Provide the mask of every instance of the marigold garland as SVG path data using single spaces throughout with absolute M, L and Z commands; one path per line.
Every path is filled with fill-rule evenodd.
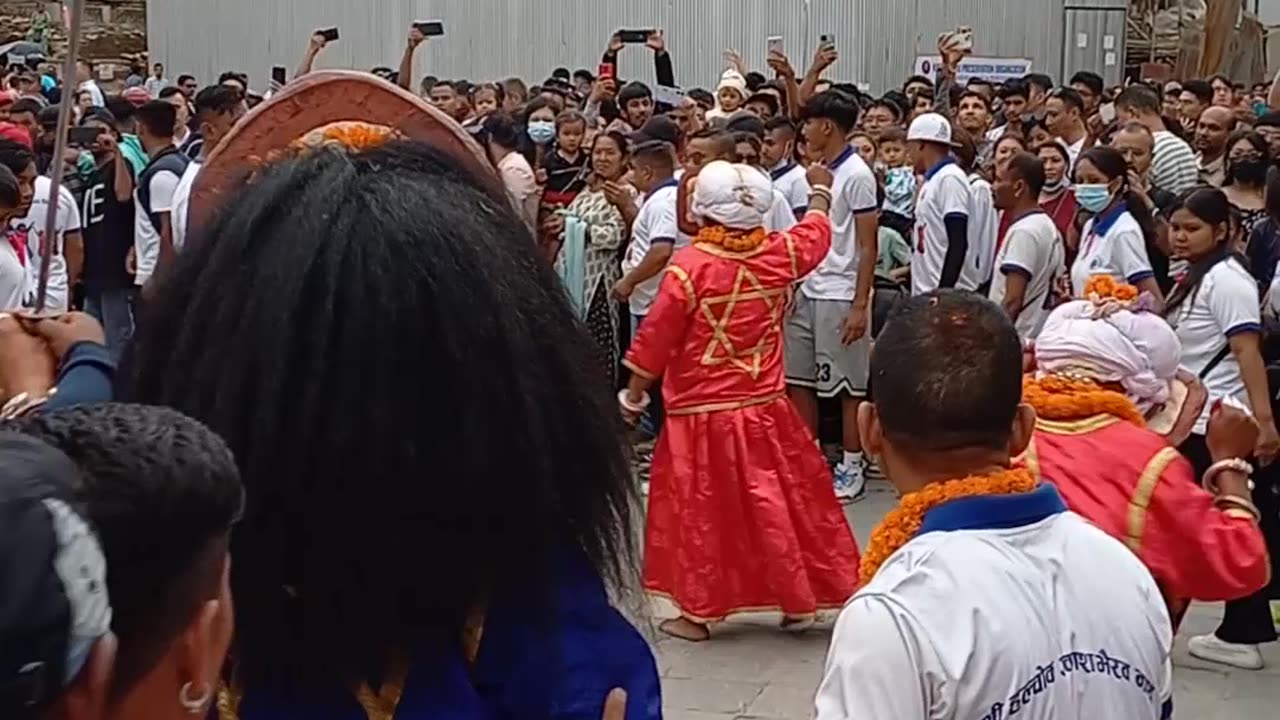
M 1086 298 L 1095 296 L 1100 299 L 1111 298 L 1121 302 L 1128 302 L 1138 298 L 1139 292 L 1135 286 L 1125 283 L 1119 283 L 1110 275 L 1100 274 L 1091 276 L 1085 286 L 1083 294 Z
M 924 517 L 928 511 L 948 501 L 971 496 L 1025 493 L 1036 489 L 1037 481 L 1032 472 L 1022 466 L 988 475 L 975 475 L 930 485 L 902 497 L 898 506 L 883 519 L 872 532 L 869 544 L 860 562 L 860 580 L 865 586 L 889 557 L 913 538 L 923 525 Z
M 1074 421 L 1098 415 L 1111 415 L 1140 427 L 1146 427 L 1145 417 L 1133 402 L 1121 392 L 1105 388 L 1097 382 L 1089 379 L 1068 377 L 1061 375 L 1050 374 L 1037 378 L 1026 376 L 1023 382 L 1023 401 L 1035 409 L 1038 417 L 1058 421 Z
M 755 249 L 768 239 L 769 234 L 764 228 L 758 228 L 748 231 L 728 228 L 721 225 L 702 226 L 694 239 L 694 243 L 705 243 L 719 246 L 731 252 L 744 252 Z

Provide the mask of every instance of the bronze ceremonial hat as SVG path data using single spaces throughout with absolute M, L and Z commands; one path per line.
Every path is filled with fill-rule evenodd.
M 333 141 L 357 148 L 365 142 L 374 143 L 397 137 L 427 143 L 450 155 L 477 175 L 491 177 L 496 185 L 500 183 L 482 148 L 453 120 L 418 97 L 369 73 L 342 70 L 312 72 L 294 81 L 245 116 L 210 153 L 192 188 L 189 226 L 198 227 L 221 202 L 221 198 L 235 195 L 255 169 L 292 149 Z

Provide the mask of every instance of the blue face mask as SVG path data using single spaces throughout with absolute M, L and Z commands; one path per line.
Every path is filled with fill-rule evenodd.
M 534 143 L 541 145 L 547 144 L 554 140 L 556 133 L 554 121 L 530 121 L 527 127 L 527 134 Z
M 1098 213 L 1105 209 L 1111 200 L 1111 192 L 1106 184 L 1076 184 L 1073 189 L 1079 206 L 1089 212 Z

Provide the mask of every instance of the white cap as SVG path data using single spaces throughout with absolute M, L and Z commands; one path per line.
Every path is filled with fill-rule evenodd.
M 921 141 L 953 146 L 951 125 L 945 117 L 936 113 L 925 113 L 915 118 L 910 125 L 907 136 L 908 141 Z

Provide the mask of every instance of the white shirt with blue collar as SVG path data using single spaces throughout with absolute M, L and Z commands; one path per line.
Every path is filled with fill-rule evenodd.
M 1086 222 L 1082 232 L 1078 255 L 1070 268 L 1074 296 L 1081 297 L 1088 279 L 1094 275 L 1110 275 L 1119 282 L 1135 284 L 1154 276 L 1141 227 L 1128 211 L 1126 205 L 1122 202 Z
M 770 172 L 774 187 L 785 197 L 792 211 L 797 218 L 802 217 L 807 210 L 810 190 L 805 168 L 794 162 L 785 162 L 773 168 Z
M 997 720 L 1016 716 L 1030 720 L 1156 719 L 1171 714 L 1171 649 L 1173 632 L 1164 601 L 1149 571 L 1125 546 L 1066 508 L 1054 486 L 1047 484 L 1028 494 L 966 497 L 940 505 L 928 513 L 918 534 L 889 558 L 843 610 L 836 625 L 816 702 L 817 720 L 868 718 L 957 718 Z

